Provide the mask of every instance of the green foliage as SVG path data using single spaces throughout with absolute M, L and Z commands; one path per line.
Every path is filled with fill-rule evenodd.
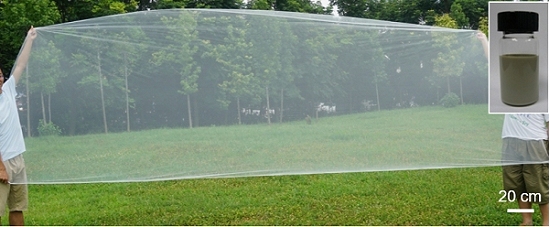
M 440 27 L 451 28 L 458 28 L 458 25 L 456 20 L 448 14 L 444 14 L 440 16 L 436 16 L 435 21 L 435 25 Z
M 175 73 L 166 73 L 178 78 L 165 90 L 176 91 L 185 95 L 192 95 L 195 111 L 208 111 L 218 99 L 223 107 L 235 106 L 235 97 L 239 97 L 243 105 L 262 105 L 265 100 L 265 87 L 269 86 L 270 105 L 274 106 L 283 103 L 288 106 L 306 106 L 303 102 L 321 99 L 342 101 L 347 96 L 351 106 L 361 100 L 354 100 L 356 93 L 373 99 L 375 86 L 380 87 L 381 104 L 386 104 L 384 97 L 391 97 L 395 91 L 387 87 L 396 84 L 411 85 L 408 95 L 428 88 L 429 84 L 420 84 L 414 88 L 411 81 L 420 81 L 426 75 L 436 75 L 437 86 L 447 78 L 451 77 L 451 83 L 457 82 L 456 77 L 466 78 L 470 75 L 460 70 L 460 59 L 454 56 L 468 56 L 468 50 L 461 51 L 453 46 L 441 46 L 441 55 L 427 51 L 413 62 L 407 60 L 407 53 L 396 47 L 402 54 L 398 56 L 389 54 L 392 48 L 382 49 L 378 43 L 388 39 L 383 36 L 371 37 L 366 31 L 352 38 L 345 33 L 345 29 L 337 30 L 290 26 L 283 24 L 256 23 L 252 20 L 251 24 L 266 24 L 274 26 L 250 28 L 252 31 L 233 29 L 235 34 L 231 37 L 225 27 L 216 31 L 217 37 L 243 41 L 235 46 L 226 46 L 235 57 L 227 57 L 204 61 L 198 57 L 203 46 L 193 49 L 194 44 L 209 41 L 216 42 L 216 39 L 207 40 L 213 33 L 207 30 L 175 34 L 172 38 L 182 42 L 167 48 L 166 56 L 160 57 L 158 52 L 154 54 L 159 63 L 164 60 L 170 66 L 174 62 L 183 63 L 174 69 Z M 122 90 L 133 95 L 125 102 L 131 104 L 133 98 L 138 103 L 150 102 L 149 98 L 134 85 L 131 78 L 129 87 L 123 87 L 122 75 L 148 79 L 150 74 L 157 78 L 164 76 L 153 72 L 132 72 L 132 65 L 145 65 L 154 61 L 149 61 L 150 53 L 127 57 L 121 53 L 129 47 L 108 44 L 101 48 L 99 57 L 96 50 L 90 43 L 81 43 L 89 49 L 74 55 L 73 63 L 78 60 L 83 65 L 105 65 L 119 63 L 119 67 L 109 72 L 98 71 L 88 72 L 71 71 L 82 78 L 76 89 L 68 85 L 62 89 L 75 90 L 98 99 L 85 103 L 71 97 L 53 97 L 52 105 L 59 103 L 73 103 L 70 108 L 80 109 L 71 111 L 72 124 L 57 119 L 53 120 L 67 131 L 76 126 L 84 128 L 74 113 L 88 105 L 98 107 L 86 113 L 87 119 L 101 109 L 99 103 L 100 82 L 105 92 L 105 109 L 122 109 Z M 361 17 L 416 23 L 422 19 L 429 25 L 435 23 L 436 16 L 449 12 L 452 20 L 460 5 L 466 17 L 483 15 L 482 5 L 469 0 L 457 1 L 451 8 L 452 1 L 430 2 L 423 0 L 386 0 L 343 1 L 333 1 L 337 6 L 341 3 L 350 3 L 344 8 Z M 127 12 L 149 1 L 119 0 L 89 0 L 69 1 L 55 0 L 63 18 L 79 19 Z M 64 51 L 63 42 L 55 40 L 55 44 L 41 50 L 34 48 L 31 57 L 40 57 L 46 66 L 38 69 L 51 77 L 43 76 L 29 70 L 31 76 L 41 76 L 40 88 L 44 94 L 54 93 L 60 89 L 55 82 L 64 81 L 66 78 L 55 78 L 58 67 L 65 68 L 67 59 L 59 59 L 48 57 L 60 49 Z M 160 0 L 148 2 L 152 5 L 190 8 L 194 6 L 216 8 L 231 8 L 241 1 L 223 0 L 209 1 Z M 319 3 L 299 0 L 281 1 L 257 1 L 259 5 L 265 3 L 266 9 L 321 13 L 318 9 L 311 11 L 309 7 L 319 9 Z M 262 48 L 256 53 L 250 53 L 252 43 L 247 36 L 254 31 L 257 38 L 266 33 L 266 39 L 260 39 L 253 44 Z M 29 26 L 25 25 L 9 42 L 18 42 L 13 49 L 19 48 L 24 33 Z M 144 40 L 131 34 L 122 34 L 117 39 L 129 43 Z M 191 20 L 175 18 L 174 23 L 188 24 L 190 28 L 205 26 Z M 19 16 L 3 16 L 7 20 L 27 20 Z M 433 102 L 437 100 L 432 93 L 428 101 L 418 98 L 419 102 Z M 337 61 L 347 62 L 350 67 L 338 68 Z M 444 43 L 453 39 L 444 37 L 435 42 Z M 13 4 L 26 1 L 10 0 L 3 3 Z M 366 59 L 359 56 L 367 52 L 372 56 Z M 397 67 L 407 73 L 394 74 Z M 388 31 L 386 35 L 404 35 Z M 387 53 L 393 60 L 387 61 L 384 57 Z M 189 56 L 193 56 L 195 62 L 187 62 Z M 128 68 L 120 59 L 128 60 Z M 204 122 L 216 118 L 202 118 Z M 419 68 L 419 64 L 424 66 L 424 72 Z M 6 32 L 11 33 L 13 29 L 7 28 Z M 405 33 L 403 40 L 409 40 Z M 345 48 L 350 52 L 339 51 Z M 293 46 L 287 50 L 284 46 Z M 99 37 L 105 33 L 98 32 Z M 83 56 L 86 52 L 92 55 Z M 219 67 L 223 63 L 225 68 Z M 251 4 L 255 1 L 246 1 Z M 113 37 L 100 37 L 106 39 Z
M 440 16 L 446 13 L 451 13 L 453 18 L 457 21 L 459 26 L 474 29 L 478 29 L 478 20 L 480 17 L 487 16 L 488 4 L 489 0 L 464 0 L 442 1 L 414 0 L 386 0 L 382 1 L 378 0 L 330 0 L 330 5 L 338 7 L 338 13 L 341 15 L 355 17 L 384 20 L 417 24 L 421 21 L 427 25 L 433 25 L 435 22 L 435 16 Z M 461 5 L 460 10 L 457 9 L 457 5 Z
M 433 33 L 432 35 L 434 40 L 432 45 L 440 50 L 436 58 L 432 59 L 433 65 L 433 73 L 434 73 L 430 79 L 433 85 L 438 86 L 438 82 L 442 79 L 446 80 L 447 84 L 447 93 L 451 93 L 450 84 L 450 78 L 454 77 L 458 77 L 462 74 L 465 64 L 462 57 L 462 54 L 464 50 L 463 46 L 458 42 L 456 34 L 452 33 Z M 448 14 L 444 14 L 441 16 L 437 16 L 435 25 L 441 27 L 454 29 L 458 28 L 457 22 Z
M 92 13 L 93 13 L 95 17 L 102 16 L 118 14 L 120 14 L 134 11 L 137 7 L 137 3 L 138 4 L 136 0 L 131 0 L 122 2 L 117 0 L 94 0 L 95 3 L 93 4 Z
M 49 0 L 5 0 L 1 2 L 4 4 L 0 12 L 0 29 L 3 31 L 0 35 L 0 43 L 2 47 L 2 51 L 0 53 L 0 61 L 5 68 L 4 70 L 8 71 L 10 67 L 14 62 L 26 35 L 28 30 L 32 26 L 37 27 L 55 24 L 60 22 L 60 15 L 54 3 Z
M 458 28 L 468 28 L 470 25 L 468 20 L 463 12 L 461 4 L 454 2 L 451 7 L 451 11 L 450 15 L 456 22 Z
M 452 93 L 448 93 L 439 101 L 440 105 L 441 105 L 448 108 L 454 107 L 460 104 L 460 99 L 457 94 L 450 92 Z
M 62 132 L 60 128 L 53 123 L 51 122 L 45 123 L 47 122 L 40 118 L 38 127 L 37 129 L 39 133 L 40 136 L 57 136 L 61 135 Z
M 165 9 L 180 8 L 184 8 L 186 3 L 186 1 L 178 0 L 163 0 L 156 2 L 155 8 L 160 9 Z
M 202 69 L 198 62 L 194 57 L 195 53 L 199 50 L 199 45 L 194 45 L 194 42 L 199 41 L 197 28 L 197 12 L 183 11 L 175 16 L 163 16 L 161 19 L 162 23 L 169 28 L 166 38 L 171 41 L 171 44 L 153 53 L 150 62 L 156 66 L 164 66 L 168 69 L 168 73 L 174 76 L 178 76 L 180 86 L 177 92 L 183 95 L 187 96 L 188 123 L 190 128 L 192 128 L 192 121 L 191 102 L 190 95 L 198 92 L 198 80 Z M 177 26 L 182 24 L 186 26 Z
M 479 20 L 479 30 L 483 32 L 487 37 L 488 39 L 489 35 L 488 22 L 488 17 L 486 16 L 484 17 L 480 17 Z
M 90 29 L 83 33 L 79 40 L 81 47 L 80 52 L 73 53 L 70 62 L 75 69 L 72 73 L 72 78 L 78 78 L 78 92 L 85 93 L 90 93 L 89 97 L 99 97 L 90 103 L 84 100 L 77 100 L 82 102 L 86 102 L 86 105 L 93 105 L 98 107 L 93 109 L 102 111 L 96 115 L 101 115 L 103 119 L 103 127 L 106 134 L 108 129 L 106 109 L 109 107 L 122 107 L 121 103 L 127 102 L 121 94 L 125 93 L 124 82 L 126 81 L 119 75 L 112 74 L 105 69 L 112 68 L 116 68 L 119 70 L 123 67 L 127 66 L 128 62 L 114 67 L 110 64 L 116 63 L 110 59 L 115 58 L 122 58 L 120 49 L 123 45 L 112 43 L 106 43 L 98 42 L 97 37 L 107 38 L 109 35 L 114 36 L 109 38 L 128 39 L 122 34 L 115 34 L 106 32 L 106 30 L 95 27 L 90 27 Z M 78 67 L 80 66 L 94 66 L 92 67 Z M 110 93 L 118 95 L 105 95 Z
M 198 51 L 198 46 L 191 44 L 198 39 L 198 33 L 196 29 L 197 23 L 195 16 L 190 12 L 181 12 L 178 17 L 162 17 L 162 21 L 167 27 L 171 28 L 169 33 L 166 38 L 174 42 L 174 45 L 170 45 L 152 54 L 153 56 L 150 62 L 157 66 L 166 65 L 176 76 L 177 74 L 180 78 L 179 82 L 182 88 L 177 91 L 184 95 L 188 95 L 197 92 L 198 86 L 197 81 L 201 71 L 201 68 L 192 56 Z M 176 24 L 187 24 L 183 29 L 177 27 Z
M 247 36 L 247 30 L 245 25 L 246 21 L 237 18 L 232 22 L 239 26 L 236 26 L 230 24 L 226 26 L 227 31 L 227 35 L 224 39 L 227 44 L 215 44 L 206 43 L 210 49 L 206 54 L 214 59 L 222 65 L 224 71 L 226 72 L 218 86 L 224 94 L 224 98 L 218 98 L 218 102 L 225 108 L 234 100 L 247 100 L 253 98 L 253 91 L 259 89 L 257 85 L 258 78 L 253 75 L 250 62 L 251 56 L 250 50 L 252 45 Z M 217 23 L 230 23 L 224 18 L 220 18 Z
M 283 11 L 300 12 L 318 14 L 328 14 L 332 13 L 332 6 L 324 7 L 320 1 L 314 2 L 316 1 L 304 0 L 280 0 L 276 1 L 272 0 L 251 0 L 246 2 L 246 7 L 251 9 Z
M 272 9 L 272 5 L 271 1 L 265 0 L 253 0 L 249 3 L 249 7 L 250 9 L 261 10 L 268 10 Z
M 308 99 L 317 99 L 315 97 L 325 99 L 330 99 L 334 97 L 339 93 L 342 94 L 342 86 L 333 86 L 336 84 L 342 84 L 346 77 L 347 73 L 338 66 L 338 53 L 342 53 L 343 47 L 347 40 L 343 40 L 345 36 L 338 32 L 323 33 L 323 31 L 315 29 L 310 29 L 304 34 L 313 34 L 306 37 L 301 37 L 301 33 L 295 32 L 301 41 L 297 43 L 298 50 L 304 50 L 295 54 L 296 60 L 301 63 L 296 65 L 296 71 L 302 74 L 295 79 L 297 84 L 302 84 L 306 87 L 301 87 L 301 97 Z M 337 42 L 341 39 L 342 43 Z M 312 83 L 313 80 L 318 83 Z
M 488 13 L 488 4 L 489 0 L 456 0 L 452 3 L 455 4 L 459 4 L 461 7 L 464 14 L 465 15 L 469 25 L 469 28 L 476 30 L 481 30 L 482 23 L 479 23 L 479 18 L 483 17 L 487 17 Z
M 46 95 L 54 93 L 57 91 L 57 86 L 66 75 L 65 71 L 61 70 L 61 63 L 63 55 L 62 55 L 60 50 L 56 46 L 54 42 L 50 40 L 47 45 L 39 46 L 42 48 L 34 48 L 34 52 L 29 61 L 29 64 L 36 66 L 31 68 L 36 70 L 30 71 L 30 77 L 37 77 L 31 81 L 35 82 L 29 85 L 30 91 L 32 93 L 42 93 Z M 24 83 L 26 80 L 23 80 Z

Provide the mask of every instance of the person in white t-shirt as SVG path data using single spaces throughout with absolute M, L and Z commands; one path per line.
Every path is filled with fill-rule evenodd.
M 549 161 L 548 146 L 548 124 L 549 118 L 548 114 L 505 114 L 502 132 L 502 137 L 503 143 L 502 147 L 503 181 L 504 190 L 509 194 L 513 193 L 517 200 L 520 209 L 531 209 L 533 203 L 539 204 L 540 209 L 542 216 L 542 226 L 549 226 L 549 179 L 548 165 Z M 523 221 L 520 225 L 533 225 L 532 213 L 522 213 L 522 217 Z
M 548 142 L 549 135 L 548 130 L 548 114 L 505 114 L 502 135 L 503 143 L 502 152 L 503 174 L 503 182 L 504 188 L 507 194 L 513 192 L 518 202 L 519 207 L 523 209 L 530 209 L 533 203 L 538 203 L 541 211 L 543 226 L 549 226 L 549 206 L 548 202 L 549 192 L 549 179 L 548 164 L 549 160 L 548 149 L 549 149 Z M 475 36 L 480 40 L 484 50 L 485 58 L 489 56 L 488 49 L 489 45 L 488 40 L 485 34 L 479 31 Z M 522 213 L 522 221 L 521 225 L 528 226 L 533 224 L 531 213 Z M 529 196 L 525 197 L 524 195 L 539 195 L 540 192 L 540 198 L 537 196 Z
M 26 182 L 26 175 L 25 166 L 22 154 L 26 150 L 15 99 L 16 93 L 16 85 L 20 78 L 29 58 L 31 48 L 36 35 L 36 30 L 32 27 L 29 30 L 21 52 L 15 63 L 15 66 L 9 80 L 0 68 L 0 167 L 0 217 L 4 215 L 6 206 L 9 208 L 9 225 L 24 225 L 24 220 L 23 211 L 27 211 L 28 201 L 28 192 Z

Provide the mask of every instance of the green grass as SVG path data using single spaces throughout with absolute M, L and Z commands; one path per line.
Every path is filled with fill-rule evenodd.
M 25 156 L 28 166 L 29 181 L 33 183 L 139 181 L 166 179 L 187 179 L 191 178 L 284 175 L 414 169 L 498 165 L 500 161 L 500 130 L 503 117 L 487 114 L 485 106 L 463 106 L 455 108 L 430 107 L 368 113 L 321 118 L 309 126 L 303 121 L 269 125 L 264 124 L 184 129 L 159 129 L 127 133 L 118 133 L 65 137 L 32 138 L 26 140 L 28 150 Z
M 201 179 L 140 183 L 84 184 L 68 185 L 30 185 L 30 209 L 26 214 L 27 224 L 34 225 L 515 225 L 521 222 L 519 214 L 506 214 L 506 208 L 518 208 L 515 203 L 500 203 L 501 176 L 499 167 L 481 168 L 359 173 L 213 179 Z M 535 214 L 535 223 L 540 224 L 540 214 Z
M 458 166 L 462 164 L 489 165 L 491 161 L 479 162 L 471 158 L 498 159 L 500 148 L 500 130 L 503 117 L 487 114 L 487 106 L 462 106 L 450 109 L 430 107 L 323 118 L 310 125 L 300 122 L 268 126 L 264 125 L 215 127 L 190 129 L 164 129 L 127 133 L 71 137 L 35 138 L 27 140 L 28 151 L 25 155 L 31 181 L 88 180 L 130 180 L 145 176 L 154 177 L 166 171 L 176 178 L 204 177 L 206 173 L 222 173 L 257 170 L 261 167 L 270 171 L 258 174 L 294 174 L 350 171 L 345 173 L 274 176 L 255 176 L 249 172 L 238 178 L 195 179 L 134 183 L 98 183 L 84 184 L 30 185 L 30 208 L 26 215 L 27 224 L 34 225 L 516 225 L 522 221 L 519 215 L 506 213 L 506 208 L 517 208 L 516 203 L 500 203 L 501 175 L 499 167 L 488 167 L 393 171 L 378 171 L 385 169 Z M 535 215 L 535 223 L 540 223 L 540 215 Z M 430 161 L 419 164 L 419 160 Z

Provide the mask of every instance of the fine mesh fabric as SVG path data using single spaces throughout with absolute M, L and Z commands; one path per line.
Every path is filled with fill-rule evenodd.
M 487 62 L 475 31 L 334 16 L 257 10 L 175 9 L 145 11 L 90 19 L 38 28 L 27 68 L 18 86 L 18 104 L 27 150 L 24 154 L 29 184 L 150 181 L 197 178 L 260 176 L 492 166 L 501 164 L 500 139 L 502 116 L 487 114 Z M 449 89 L 456 95 L 447 97 L 461 106 L 445 108 L 442 102 Z

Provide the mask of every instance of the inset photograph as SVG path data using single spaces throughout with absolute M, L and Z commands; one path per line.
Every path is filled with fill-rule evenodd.
M 489 2 L 489 102 L 489 113 L 548 113 L 548 3 L 542 2 Z

